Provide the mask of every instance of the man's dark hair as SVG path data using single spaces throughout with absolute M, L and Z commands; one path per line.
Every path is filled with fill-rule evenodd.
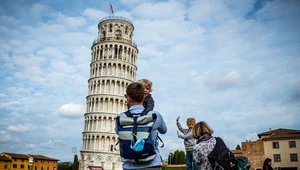
M 131 99 L 132 100 L 135 102 L 142 102 L 144 98 L 144 88 L 142 84 L 138 83 L 132 83 L 130 84 L 129 84 L 126 90 L 126 95 L 128 95 Z

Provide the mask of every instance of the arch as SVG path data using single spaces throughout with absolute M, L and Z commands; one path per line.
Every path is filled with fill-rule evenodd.
M 113 112 L 113 104 L 114 102 L 112 98 L 109 100 L 108 107 L 108 112 Z M 109 129 L 108 131 L 110 131 Z M 110 127 L 111 127 L 111 126 L 110 125 Z
M 106 80 L 105 86 L 106 88 L 105 89 L 105 93 L 109 93 L 110 89 L 110 85 L 109 80 Z
M 116 89 L 115 93 L 117 94 L 121 94 L 121 86 L 120 81 L 117 81 L 116 84 Z
M 117 59 L 118 51 L 118 46 L 116 45 L 114 45 L 114 52 L 113 56 L 115 56 L 113 58 Z
M 106 31 L 102 31 L 102 39 L 103 41 L 106 37 Z
M 103 46 L 101 44 L 100 53 L 100 59 L 103 59 Z
M 120 44 L 119 50 L 119 54 L 118 59 L 122 59 L 123 50 L 123 46 L 121 45 Z
M 119 29 L 115 31 L 116 38 L 119 39 L 122 37 L 122 31 Z
M 107 112 L 108 108 L 108 98 L 105 98 L 104 101 L 103 108 L 103 112 Z
M 112 32 L 113 30 L 113 25 L 111 24 L 109 24 L 109 32 Z
M 111 156 L 107 156 L 106 159 L 107 162 L 109 163 L 113 161 L 113 158 Z
M 95 159 L 96 160 L 100 161 L 103 160 L 103 156 L 101 155 L 97 155 Z
M 110 93 L 115 93 L 116 91 L 115 92 L 116 88 L 116 84 L 115 80 L 111 80 L 111 84 L 112 88 L 111 87 Z
M 109 58 L 113 58 L 113 45 L 111 43 L 109 46 Z

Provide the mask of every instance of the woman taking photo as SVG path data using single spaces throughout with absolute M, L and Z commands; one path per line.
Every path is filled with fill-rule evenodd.
M 193 153 L 194 159 L 198 165 L 201 165 L 201 170 L 209 170 L 213 169 L 207 157 L 214 148 L 216 144 L 216 139 L 211 136 L 214 131 L 212 129 L 206 122 L 202 121 L 201 121 L 196 124 L 195 125 L 192 132 L 193 136 L 193 138 L 197 139 L 197 143 L 194 147 L 193 149 Z

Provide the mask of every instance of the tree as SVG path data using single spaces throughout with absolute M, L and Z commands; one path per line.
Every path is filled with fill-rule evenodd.
M 185 164 L 186 162 L 186 157 L 185 152 L 181 150 L 180 152 L 179 150 L 178 159 L 178 164 Z
M 58 166 L 58 170 L 72 170 L 72 164 L 71 164 L 68 162 L 61 162 L 63 163 L 59 163 Z
M 180 150 L 181 151 L 177 150 L 173 153 L 169 153 L 168 158 L 168 163 L 169 165 L 184 164 L 186 163 L 186 156 L 184 151 Z
M 168 163 L 169 165 L 174 164 L 174 154 L 172 153 L 170 153 L 168 157 Z
M 174 154 L 173 152 L 171 156 L 172 164 L 175 164 L 175 159 Z
M 79 170 L 79 166 L 78 157 L 76 153 L 74 156 L 73 166 L 72 164 L 72 170 Z
M 241 149 L 240 145 L 237 145 L 236 150 L 241 150 Z
M 174 164 L 179 164 L 178 159 L 179 161 L 179 150 L 176 150 L 174 153 Z

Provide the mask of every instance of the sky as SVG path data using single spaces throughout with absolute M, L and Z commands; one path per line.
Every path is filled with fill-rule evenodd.
M 0 152 L 8 152 L 30 154 L 39 154 L 65 161 L 73 161 L 72 147 L 77 147 L 76 153 L 80 155 L 87 92 L 88 92 L 89 67 L 91 60 L 91 46 L 98 33 L 97 26 L 100 19 L 110 15 L 109 2 L 111 2 L 114 10 L 114 16 L 121 16 L 131 20 L 135 26 L 133 38 L 139 49 L 137 65 L 138 69 L 136 80 L 144 78 L 150 79 L 153 83 L 152 95 L 155 101 L 155 109 L 163 115 L 169 131 L 161 137 L 166 145 L 160 151 L 164 159 L 171 152 L 184 149 L 183 140 L 177 138 L 176 118 L 180 115 L 180 123 L 186 128 L 186 119 L 192 117 L 199 121 L 206 121 L 214 130 L 213 136 L 221 136 L 229 148 L 233 149 L 247 140 L 254 141 L 258 139 L 257 134 L 273 129 L 283 128 L 300 130 L 300 1 L 296 0 L 165 0 L 91 0 L 87 1 L 81 0 L 64 1 L 56 0 L 1 0 L 0 5 Z

